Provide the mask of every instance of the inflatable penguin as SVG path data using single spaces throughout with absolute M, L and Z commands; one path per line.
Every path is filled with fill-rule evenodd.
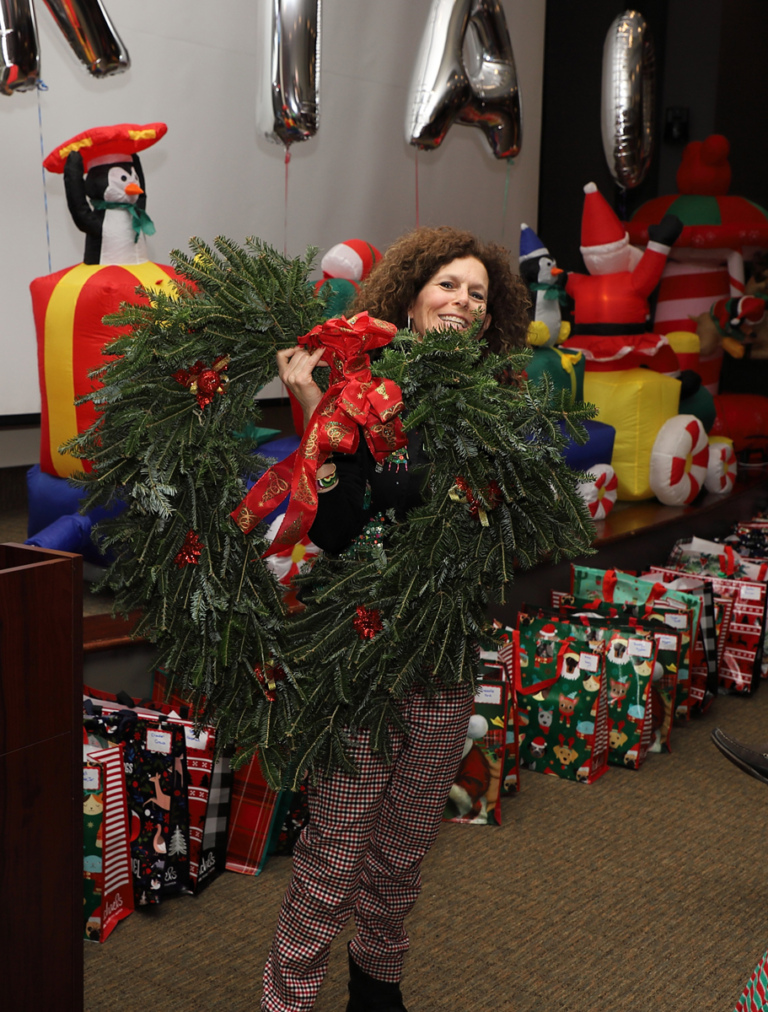
M 562 319 L 561 305 L 567 304 L 567 297 L 564 290 L 566 276 L 531 227 L 522 222 L 520 241 L 519 272 L 531 295 L 532 307 L 532 317 L 527 336 L 528 344 L 535 347 L 551 347 L 566 340 L 570 332 L 570 324 Z
M 68 206 L 74 222 L 86 235 L 83 263 L 87 265 L 138 264 L 148 261 L 146 236 L 154 234 L 155 228 L 145 209 L 146 201 L 144 178 L 138 152 L 159 140 L 166 132 L 166 124 L 157 123 L 144 126 L 132 124 L 96 128 L 78 136 L 53 152 L 44 162 L 44 167 L 53 172 L 63 172 Z

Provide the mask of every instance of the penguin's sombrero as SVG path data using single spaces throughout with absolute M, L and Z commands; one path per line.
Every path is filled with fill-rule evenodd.
M 133 154 L 151 146 L 161 139 L 167 131 L 166 123 L 157 122 L 146 124 L 122 124 L 98 127 L 82 132 L 56 148 L 46 158 L 43 163 L 44 168 L 53 173 L 63 173 L 67 157 L 72 151 L 80 151 L 86 173 L 94 163 L 108 161 L 112 162 L 131 161 Z

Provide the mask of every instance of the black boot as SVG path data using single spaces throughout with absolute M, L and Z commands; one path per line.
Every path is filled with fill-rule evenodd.
M 408 1012 L 404 1005 L 399 984 L 377 980 L 366 973 L 357 965 L 349 951 L 350 979 L 348 985 L 350 997 L 347 1007 L 346 1012 Z

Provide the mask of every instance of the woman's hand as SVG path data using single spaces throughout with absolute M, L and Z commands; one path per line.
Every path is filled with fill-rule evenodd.
M 279 378 L 294 396 L 302 408 L 305 426 L 323 397 L 323 393 L 313 378 L 313 370 L 319 363 L 325 349 L 321 347 L 310 353 L 300 346 L 280 350 L 277 354 L 277 362 Z

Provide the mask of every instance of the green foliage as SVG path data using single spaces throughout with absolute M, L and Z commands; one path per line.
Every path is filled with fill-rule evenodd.
M 565 416 L 570 434 L 583 439 L 580 422 L 594 412 L 543 385 L 530 388 L 521 376 L 528 353 L 483 358 L 474 333 L 434 332 L 422 339 L 400 332 L 374 365 L 374 375 L 392 378 L 403 390 L 406 429 L 419 429 L 431 463 L 424 476 L 424 502 L 402 523 L 392 522 L 383 553 L 355 558 L 322 558 L 301 582 L 305 611 L 286 616 L 277 584 L 262 560 L 263 529 L 244 537 L 229 517 L 246 492 L 243 477 L 265 465 L 252 455 L 257 408 L 252 395 L 275 375 L 275 352 L 311 329 L 323 316 L 307 279 L 312 257 L 290 261 L 253 239 L 243 248 L 220 238 L 212 249 L 194 240 L 192 258 L 174 252 L 174 265 L 195 287 L 180 286 L 176 298 L 152 294 L 150 306 L 125 306 L 113 321 L 131 330 L 110 345 L 111 359 L 98 374 L 104 386 L 91 397 L 103 413 L 96 425 L 69 448 L 94 464 L 87 507 L 121 498 L 127 507 L 119 517 L 98 526 L 98 534 L 115 554 L 103 582 L 115 591 L 119 610 L 142 609 L 138 632 L 158 643 L 161 664 L 219 726 L 221 740 L 238 744 L 243 758 L 256 750 L 272 785 L 297 780 L 308 766 L 316 776 L 336 768 L 351 769 L 346 746 L 349 729 L 370 727 L 374 747 L 387 756 L 391 729 L 402 724 L 397 701 L 418 686 L 431 693 L 441 685 L 475 684 L 476 643 L 485 625 L 489 599 L 503 600 L 517 568 L 588 551 L 593 531 L 573 474 L 562 461 L 563 438 L 556 423 Z M 173 373 L 229 355 L 226 391 L 203 408 Z M 180 567 L 173 562 L 190 530 L 204 545 L 197 564 Z M 358 607 L 377 615 L 383 627 L 372 638 L 357 635 Z M 270 700 L 253 672 L 270 664 L 283 670 Z M 497 381 L 505 371 L 514 378 L 510 385 Z
M 280 590 L 258 556 L 267 547 L 260 535 L 245 539 L 228 516 L 246 494 L 245 478 L 263 469 L 267 462 L 253 454 L 258 438 L 258 404 L 253 395 L 275 376 L 275 353 L 322 320 L 322 305 L 315 298 L 308 277 L 313 255 L 291 261 L 254 239 L 243 248 L 221 237 L 213 248 L 193 239 L 191 257 L 174 251 L 172 261 L 184 280 L 172 295 L 148 291 L 148 304 L 125 305 L 109 322 L 128 330 L 107 346 L 108 360 L 95 375 L 104 385 L 88 397 L 102 414 L 93 428 L 69 444 L 71 452 L 93 463 L 93 471 L 81 479 L 89 493 L 84 508 L 124 501 L 126 508 L 116 519 L 98 524 L 97 537 L 113 558 L 100 585 L 114 590 L 119 612 L 142 611 L 136 632 L 158 644 L 159 662 L 196 701 L 206 700 L 206 712 L 222 717 L 222 739 L 235 739 L 242 715 L 256 708 L 263 696 L 252 674 L 255 664 L 266 664 L 278 646 L 285 613 Z M 229 355 L 225 390 L 202 408 L 193 392 L 173 376 L 200 361 L 206 366 L 222 355 Z M 174 561 L 190 530 L 204 543 L 197 565 L 178 566 Z

